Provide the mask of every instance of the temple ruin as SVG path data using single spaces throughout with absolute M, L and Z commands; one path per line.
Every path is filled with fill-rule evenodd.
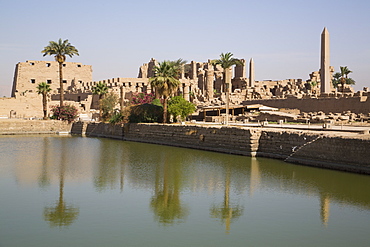
M 185 99 L 194 103 L 200 111 L 207 109 L 218 109 L 220 115 L 226 103 L 226 90 L 230 90 L 230 96 L 229 100 L 231 109 L 248 105 L 260 104 L 278 108 L 295 109 L 306 112 L 313 111 L 320 111 L 326 114 L 338 112 L 349 111 L 360 114 L 369 114 L 370 100 L 368 96 L 367 88 L 356 93 L 350 85 L 344 85 L 345 89 L 337 90 L 331 86 L 331 82 L 334 69 L 330 64 L 329 43 L 329 34 L 326 27 L 322 33 L 321 66 L 320 71 L 315 71 L 309 74 L 309 79 L 305 80 L 299 79 L 271 80 L 256 81 L 254 71 L 255 63 L 252 57 L 247 65 L 246 59 L 240 59 L 243 65 L 237 65 L 225 73 L 220 65 L 214 66 L 211 59 L 204 62 L 192 61 L 184 65 L 179 77 L 181 84 L 176 95 L 182 95 Z M 59 84 L 58 63 L 47 61 L 27 61 L 16 64 L 12 93 L 12 98 L 4 98 L 0 100 L 0 117 L 35 118 L 42 116 L 42 110 L 41 95 L 37 95 L 37 86 L 41 81 L 50 84 L 52 90 L 49 96 L 48 105 L 58 105 L 59 95 Z M 79 110 L 81 116 L 92 119 L 98 108 L 98 96 L 92 94 L 93 88 L 98 82 L 92 80 L 92 66 L 79 63 L 65 62 L 63 66 L 63 75 L 65 102 L 76 106 Z M 129 102 L 134 94 L 142 92 L 151 93 L 152 89 L 149 83 L 149 78 L 154 76 L 153 68 L 158 65 L 158 61 L 154 58 L 140 66 L 137 78 L 114 78 L 102 80 L 108 87 L 110 91 L 118 95 L 122 102 Z M 231 78 L 231 87 L 226 89 L 224 76 Z

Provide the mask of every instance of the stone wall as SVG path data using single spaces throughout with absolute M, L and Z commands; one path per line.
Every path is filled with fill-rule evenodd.
M 357 114 L 362 113 L 367 115 L 369 113 L 370 105 L 370 97 L 360 96 L 361 97 L 338 98 L 334 98 L 329 97 L 325 98 L 311 98 L 299 99 L 294 97 L 283 99 L 272 99 L 256 100 L 244 101 L 243 103 L 244 105 L 255 104 L 261 104 L 273 107 L 280 108 L 293 108 L 298 109 L 303 112 L 317 112 L 321 111 L 327 114 L 331 112 L 332 113 L 341 113 L 344 111 L 350 111 Z
M 242 128 L 219 126 L 181 125 L 147 124 L 135 124 L 115 125 L 100 123 L 94 123 L 78 122 L 71 125 L 61 121 L 23 120 L 0 120 L 0 134 L 53 133 L 69 131 L 73 134 L 80 134 L 93 137 L 105 137 L 133 141 L 198 149 L 233 154 L 264 157 L 281 159 L 289 162 L 338 170 L 370 174 L 370 135 L 351 133 L 327 131 L 283 130 L 261 128 Z
M 70 132 L 70 130 L 72 125 L 62 121 L 54 120 L 47 120 L 49 121 L 41 120 L 31 120 L 11 119 L 7 119 L 1 120 L 0 118 L 0 134 L 6 135 L 15 134 L 55 134 L 59 132 Z
M 257 152 L 259 132 L 253 129 L 217 127 L 208 128 L 199 126 L 177 125 L 149 124 L 126 124 L 124 127 L 124 140 L 144 142 L 168 145 L 191 148 L 221 152 L 226 153 L 246 155 L 253 155 Z
M 123 130 L 124 132 L 123 126 L 119 125 L 115 125 L 102 123 L 88 123 L 88 124 L 84 122 L 77 122 L 72 124 L 71 130 L 71 134 L 84 135 L 92 137 L 103 137 L 117 139 L 123 139 Z
M 340 170 L 370 174 L 370 151 L 370 136 L 362 134 L 346 134 L 349 136 L 337 136 L 341 133 L 331 132 L 322 132 L 295 130 L 278 130 L 258 128 L 239 128 L 215 126 L 209 127 L 190 125 L 137 124 L 127 124 L 121 127 L 107 124 L 89 124 L 86 130 L 86 136 L 112 137 L 125 140 L 199 149 L 240 155 L 265 157 L 282 159 L 288 162 Z
M 39 116 L 37 117 L 43 116 L 42 105 L 42 96 L 36 94 L 31 97 L 26 97 L 22 96 L 18 98 L 0 98 L 0 118 L 29 118 Z

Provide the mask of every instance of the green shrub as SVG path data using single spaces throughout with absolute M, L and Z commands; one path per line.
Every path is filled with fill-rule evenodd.
M 185 120 L 187 116 L 194 112 L 195 112 L 196 108 L 194 104 L 186 100 L 180 96 L 175 96 L 168 101 L 168 113 L 171 115 L 173 115 L 176 121 L 179 116 L 181 121 Z
M 153 105 L 159 106 L 163 107 L 163 106 L 160 99 L 155 99 L 150 103 Z
M 102 111 L 101 116 L 103 122 L 107 121 L 111 118 L 114 113 L 114 111 L 115 107 L 118 102 L 118 96 L 112 92 L 107 94 L 106 94 L 104 98 L 100 100 L 100 110 Z
M 114 124 L 118 124 L 123 122 L 124 118 L 124 117 L 121 113 L 120 111 L 114 111 L 114 112 L 110 119 L 109 118 L 109 123 Z
M 129 122 L 134 123 L 141 123 L 139 122 L 148 123 L 159 122 L 163 122 L 163 107 L 157 105 L 149 104 L 141 104 L 143 105 L 139 105 L 131 107 L 130 112 L 129 118 Z

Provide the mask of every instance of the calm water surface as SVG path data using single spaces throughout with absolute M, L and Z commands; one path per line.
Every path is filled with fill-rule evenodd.
M 34 136 L 1 136 L 0 141 L 0 247 L 100 246 L 108 247 L 116 246 L 272 246 L 370 246 L 370 176 L 333 171 L 288 164 L 274 160 L 230 155 L 194 150 L 106 139 L 74 137 Z

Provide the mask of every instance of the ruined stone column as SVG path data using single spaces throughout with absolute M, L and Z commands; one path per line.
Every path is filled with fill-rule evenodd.
M 240 59 L 240 60 L 242 63 L 242 65 L 239 65 L 239 64 L 235 66 L 235 78 L 246 78 L 245 60 L 246 59 Z
M 149 63 L 148 62 L 148 67 L 147 78 L 153 77 L 154 75 L 154 69 L 157 65 L 158 67 L 158 64 L 157 59 L 156 61 L 153 57 Z
M 146 86 L 146 93 L 154 93 L 154 91 L 151 86 L 151 84 L 149 81 Z
M 320 88 L 321 94 L 327 94 L 331 92 L 330 70 L 330 51 L 329 34 L 327 28 L 325 27 L 321 35 L 321 58 L 320 79 Z
M 183 64 L 181 67 L 181 72 L 180 79 L 184 79 L 185 77 L 185 69 Z
M 120 88 L 120 102 L 119 100 L 120 104 L 120 109 L 121 113 L 123 112 L 124 108 L 124 101 L 125 93 L 125 89 L 123 85 L 121 85 Z
M 230 93 L 232 89 L 231 80 L 232 72 L 232 68 L 230 68 L 232 67 L 228 68 L 224 70 L 224 74 L 225 78 L 224 77 L 225 85 L 225 93 L 228 89 L 229 94 Z
M 184 90 L 183 88 L 184 98 L 185 100 L 190 101 L 190 97 L 189 93 L 190 89 L 189 91 L 189 87 L 188 83 L 184 83 Z
M 206 88 L 205 87 L 205 70 L 204 72 L 203 68 L 199 68 L 198 74 L 197 78 L 198 76 L 198 87 L 201 91 L 201 92 L 204 96 Z
M 254 62 L 252 57 L 250 60 L 249 76 L 249 87 L 254 87 L 255 78 L 254 69 Z
M 215 70 L 215 80 L 214 89 L 218 92 L 216 93 L 221 93 L 223 88 L 223 71 Z
M 195 80 L 197 77 L 197 67 L 196 62 L 192 61 L 191 62 L 191 79 Z
M 214 87 L 214 70 L 213 65 L 212 65 L 209 63 L 207 63 L 206 74 L 206 95 L 208 99 L 209 100 L 213 99 L 213 97 L 214 91 L 213 93 Z

